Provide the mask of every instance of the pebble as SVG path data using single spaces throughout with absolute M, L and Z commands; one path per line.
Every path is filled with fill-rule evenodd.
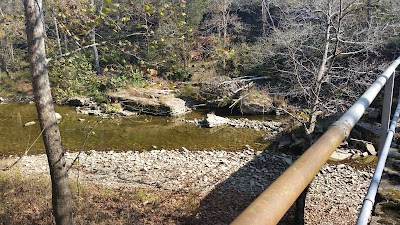
M 25 127 L 34 125 L 37 123 L 35 121 L 31 121 L 24 124 Z

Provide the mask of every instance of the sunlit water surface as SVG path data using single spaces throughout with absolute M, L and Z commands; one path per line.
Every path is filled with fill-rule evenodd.
M 63 118 L 59 124 L 64 148 L 68 151 L 90 150 L 107 151 L 150 150 L 155 148 L 160 149 L 179 149 L 183 147 L 192 150 L 224 150 L 233 151 L 242 149 L 249 144 L 253 149 L 264 150 L 271 143 L 262 140 L 262 136 L 267 131 L 257 131 L 250 129 L 240 129 L 227 126 L 214 128 L 200 128 L 182 121 L 182 119 L 202 119 L 207 111 L 199 112 L 193 112 L 182 117 L 158 117 L 154 116 L 112 117 L 104 119 L 100 117 L 77 114 L 75 108 L 66 106 L 56 106 L 56 111 L 61 114 Z M 42 137 L 35 141 L 40 133 L 40 129 L 34 104 L 20 103 L 0 104 L 0 155 L 22 154 L 29 148 L 29 154 L 44 153 Z M 31 121 L 35 121 L 36 125 L 24 127 L 24 124 Z M 270 120 L 272 117 L 258 117 L 253 119 Z

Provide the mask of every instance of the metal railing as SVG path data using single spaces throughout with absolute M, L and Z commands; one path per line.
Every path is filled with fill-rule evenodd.
M 397 107 L 390 125 L 389 129 L 383 130 L 387 127 L 382 126 L 382 131 L 385 132 L 381 134 L 381 139 L 384 139 L 384 141 L 380 141 L 379 155 L 377 165 L 370 184 L 367 194 L 364 199 L 363 205 L 361 210 L 356 225 L 364 225 L 368 224 L 369 219 L 375 202 L 376 195 L 385 165 L 388 154 L 392 141 L 394 135 L 397 122 L 399 118 L 400 112 L 400 97 L 398 99 Z M 383 114 L 382 120 L 387 116 Z
M 386 135 L 380 139 L 386 139 L 388 132 L 388 127 L 393 89 L 394 75 L 395 70 L 400 63 L 400 57 L 395 60 L 367 90 L 332 126 L 283 173 L 243 211 L 230 225 L 254 225 L 269 224 L 267 225 L 277 224 L 287 211 L 300 195 L 326 162 L 342 141 L 347 138 L 351 130 L 358 121 L 386 83 L 384 105 L 383 115 L 382 124 L 382 134 Z

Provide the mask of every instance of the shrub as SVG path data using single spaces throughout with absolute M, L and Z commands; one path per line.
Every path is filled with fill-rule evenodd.
M 101 96 L 106 92 L 120 87 L 124 87 L 128 85 L 143 86 L 145 82 L 143 81 L 146 77 L 143 72 L 136 69 L 132 66 L 114 66 L 117 68 L 110 70 L 105 66 L 103 76 L 99 76 L 93 71 L 92 60 L 83 54 L 77 54 L 70 57 L 61 59 L 53 62 L 50 66 L 50 77 L 52 85 L 53 95 L 56 100 L 63 102 L 71 96 L 91 96 L 96 97 Z

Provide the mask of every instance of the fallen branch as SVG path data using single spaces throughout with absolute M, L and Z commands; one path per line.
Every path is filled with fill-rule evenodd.
M 238 78 L 227 81 L 222 82 L 222 84 L 225 84 L 235 82 L 241 81 L 244 82 L 253 81 L 253 80 L 268 79 L 265 77 L 250 77 L 248 78 Z

